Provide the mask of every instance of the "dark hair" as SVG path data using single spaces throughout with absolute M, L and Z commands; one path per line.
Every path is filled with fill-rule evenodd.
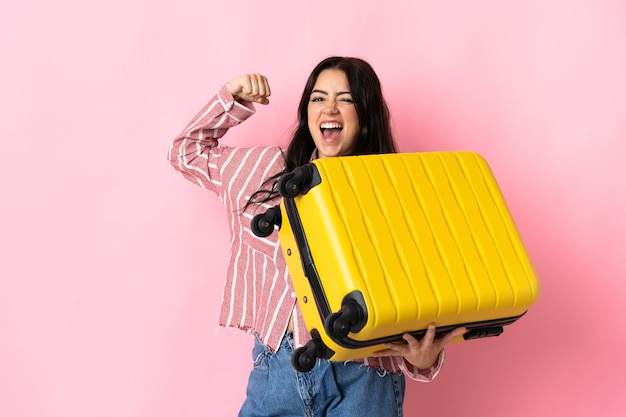
M 351 155 L 358 155 L 392 153 L 396 152 L 395 142 L 391 131 L 389 110 L 383 95 L 379 79 L 370 64 L 359 58 L 334 56 L 324 59 L 315 67 L 309 76 L 302 94 L 298 108 L 298 119 L 292 137 L 285 154 L 285 167 L 282 171 L 266 180 L 261 188 L 253 194 L 243 210 L 253 203 L 264 203 L 277 197 L 276 184 L 278 179 L 281 175 L 309 162 L 315 149 L 315 145 L 308 126 L 308 106 L 311 94 L 320 73 L 328 69 L 342 70 L 346 76 L 359 121 L 359 131 Z

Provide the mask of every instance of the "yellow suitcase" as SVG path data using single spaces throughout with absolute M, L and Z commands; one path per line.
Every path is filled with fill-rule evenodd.
M 259 236 L 267 236 L 279 225 L 279 238 L 299 303 L 313 340 L 293 353 L 292 364 L 296 370 L 310 370 L 318 357 L 339 361 L 367 357 L 382 349 L 381 343 L 401 340 L 401 334 L 408 332 L 421 339 L 429 323 L 435 322 L 439 335 L 459 326 L 467 327 L 466 339 L 499 335 L 505 326 L 518 320 L 536 300 L 539 290 L 538 280 L 500 190 L 486 161 L 475 152 L 426 152 L 342 157 L 319 159 L 282 176 L 277 185 L 283 197 L 279 206 L 252 218 L 252 230 Z

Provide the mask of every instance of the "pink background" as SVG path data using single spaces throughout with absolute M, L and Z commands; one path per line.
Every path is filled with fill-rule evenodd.
M 228 240 L 222 208 L 216 197 L 181 179 L 165 162 L 169 141 L 224 82 L 247 71 L 267 74 L 273 87 L 272 103 L 228 136 L 232 145 L 284 143 L 295 117 L 295 107 L 305 79 L 315 63 L 329 54 L 357 55 L 369 60 L 382 78 L 402 150 L 475 150 L 490 160 L 542 282 L 541 297 L 525 318 L 499 338 L 450 346 L 445 370 L 433 384 L 408 383 L 406 409 L 407 416 L 625 416 L 625 390 L 626 242 L 626 6 L 620 0 L 441 1 L 365 2 L 361 0 L 279 1 L 125 1 L 29 0 L 0 5 L 0 138 L 2 142 L 0 236 L 0 416 L 142 417 L 235 415 L 244 396 L 252 339 L 243 333 L 216 328 Z

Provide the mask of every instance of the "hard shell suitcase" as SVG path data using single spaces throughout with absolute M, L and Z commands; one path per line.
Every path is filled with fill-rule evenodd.
M 486 161 L 474 152 L 424 152 L 327 158 L 315 160 L 281 177 L 277 185 L 282 198 L 280 205 L 253 218 L 251 228 L 258 236 L 267 236 L 279 225 L 279 238 L 299 303 L 313 341 L 293 352 L 292 363 L 296 370 L 310 370 L 318 357 L 339 361 L 367 357 L 384 348 L 381 343 L 401 341 L 402 334 L 408 332 L 421 339 L 430 323 L 436 323 L 438 335 L 460 326 L 468 328 L 464 340 L 499 335 L 505 326 L 518 320 L 538 297 L 539 282 L 500 190 Z

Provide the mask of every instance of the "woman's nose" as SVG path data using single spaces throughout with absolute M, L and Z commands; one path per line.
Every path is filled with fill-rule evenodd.
M 334 100 L 329 100 L 325 103 L 324 110 L 323 108 L 324 113 L 331 114 L 335 113 L 337 110 L 337 102 Z

